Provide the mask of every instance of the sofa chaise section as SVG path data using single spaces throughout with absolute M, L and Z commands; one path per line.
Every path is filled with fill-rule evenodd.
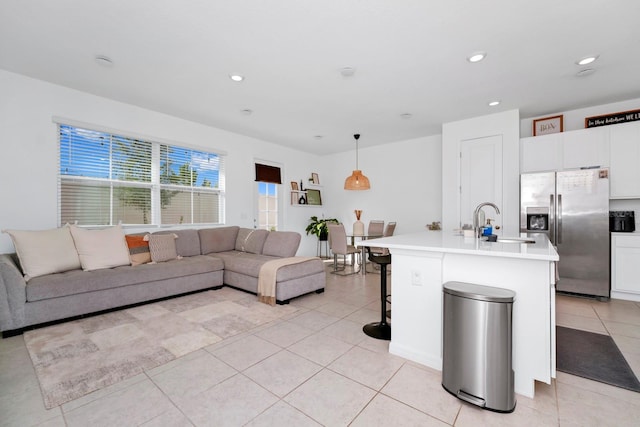
M 301 238 L 300 233 L 283 231 L 273 232 L 263 230 L 234 227 L 223 227 L 219 228 L 200 230 L 201 249 L 203 254 L 207 254 L 213 257 L 218 257 L 224 261 L 224 285 L 239 289 L 256 294 L 258 289 L 258 278 L 261 267 L 267 262 L 274 259 L 295 257 Z M 276 276 L 276 301 L 280 304 L 290 303 L 290 299 L 313 292 L 319 293 L 324 291 L 326 280 L 326 272 L 323 262 L 318 257 L 302 262 L 284 266 L 278 269 Z

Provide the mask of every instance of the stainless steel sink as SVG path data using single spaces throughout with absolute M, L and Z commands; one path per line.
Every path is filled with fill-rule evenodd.
M 528 244 L 535 243 L 535 240 L 530 238 L 505 237 L 498 237 L 497 242 L 500 243 L 521 243 Z
M 491 237 L 496 240 L 489 239 L 491 238 L 484 237 L 483 240 L 490 242 L 505 243 L 509 243 L 528 244 L 535 243 L 535 239 L 530 238 L 510 237 L 499 237 L 495 235 Z

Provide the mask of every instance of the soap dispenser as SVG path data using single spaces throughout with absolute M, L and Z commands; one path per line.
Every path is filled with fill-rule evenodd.
M 489 236 L 493 234 L 492 233 L 493 228 L 491 224 L 492 219 L 488 218 L 486 220 L 486 224 L 483 228 L 483 232 L 481 233 L 485 236 Z

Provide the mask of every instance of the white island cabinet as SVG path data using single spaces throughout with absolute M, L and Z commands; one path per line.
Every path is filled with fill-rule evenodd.
M 632 232 L 628 233 L 616 232 L 611 232 L 611 298 L 635 301 L 640 301 L 640 232 Z
M 513 307 L 513 366 L 515 377 L 515 392 L 528 397 L 534 397 L 534 380 L 549 383 L 555 376 L 555 263 L 558 259 L 558 254 L 544 235 L 530 235 L 536 243 L 492 243 L 455 235 L 449 232 L 427 231 L 364 241 L 358 245 L 389 248 L 392 257 L 391 272 L 392 334 L 389 352 L 442 371 L 442 330 L 443 284 L 449 281 L 459 281 L 513 290 L 516 294 Z

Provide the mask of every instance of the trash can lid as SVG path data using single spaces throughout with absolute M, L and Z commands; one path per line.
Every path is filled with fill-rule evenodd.
M 444 283 L 443 288 L 443 292 L 456 296 L 490 302 L 502 302 L 504 303 L 511 302 L 515 299 L 516 293 L 513 291 L 507 289 L 454 281 Z

